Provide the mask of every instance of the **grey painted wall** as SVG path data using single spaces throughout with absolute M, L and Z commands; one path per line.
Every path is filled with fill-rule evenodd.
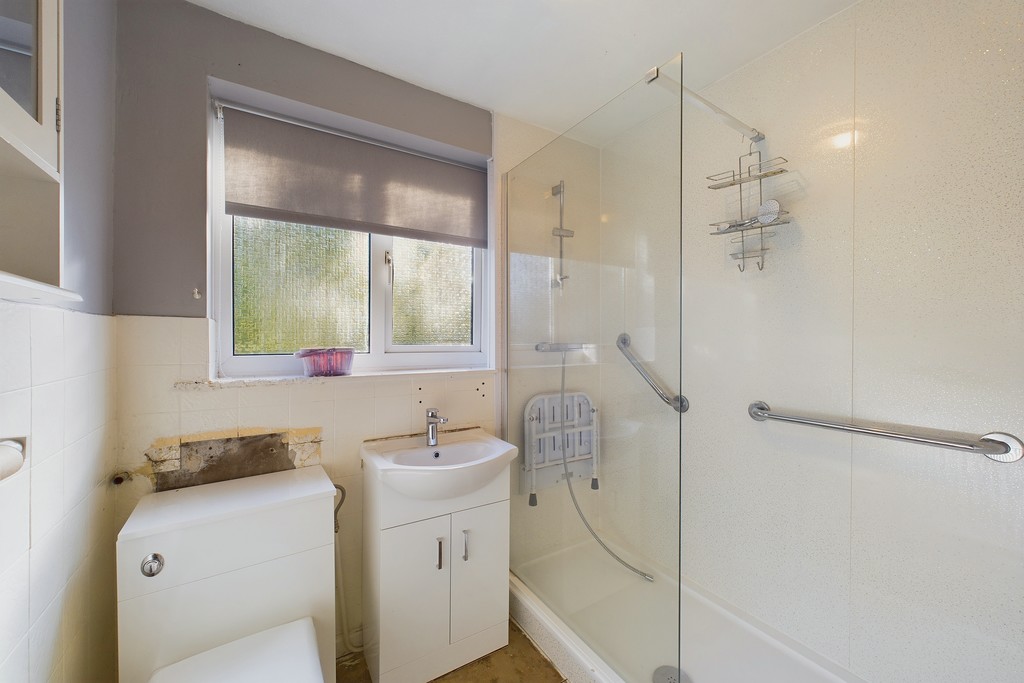
M 114 312 L 122 314 L 205 317 L 208 301 L 192 299 L 192 288 L 207 289 L 207 136 L 208 80 L 210 76 L 490 156 L 491 118 L 489 112 L 418 87 L 323 52 L 240 23 L 179 0 L 119 0 L 117 36 L 118 64 L 114 273 Z
M 64 200 L 64 286 L 83 295 L 83 302 L 69 307 L 94 313 L 111 314 L 113 298 L 113 214 L 114 162 L 116 0 L 67 0 L 64 4 L 64 74 L 63 123 L 64 147 L 63 170 Z

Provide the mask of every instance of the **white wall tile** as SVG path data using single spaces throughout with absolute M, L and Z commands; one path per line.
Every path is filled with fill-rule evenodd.
M 63 590 L 68 578 L 70 559 L 66 550 L 66 534 L 64 524 L 59 524 L 30 549 L 30 619 L 34 625 L 49 607 L 56 596 Z M 58 607 L 57 615 L 59 620 L 60 611 Z
M 0 664 L 8 657 L 28 631 L 29 623 L 29 592 L 30 588 L 29 557 L 27 551 L 4 572 L 0 574 L 0 646 Z M 1 675 L 0 680 L 4 680 Z
M 114 425 L 108 425 L 93 432 L 65 448 L 63 452 L 64 468 L 64 509 L 69 511 L 76 507 L 109 472 L 105 468 L 111 450 L 116 450 L 116 434 L 113 430 Z
M 20 472 L 0 482 L 0 520 L 4 520 L 0 527 L 0 573 L 6 572 L 30 547 L 30 468 L 24 466 Z
M 29 436 L 31 428 L 31 392 L 28 388 L 22 390 L 0 393 L 0 437 L 7 438 Z M 28 456 L 31 457 L 31 442 Z
M 64 311 L 65 357 L 65 376 L 69 378 L 93 373 L 113 367 L 116 360 L 116 328 L 113 318 L 68 311 Z
M 63 605 L 63 592 L 59 590 L 46 609 L 34 622 L 29 631 L 29 683 L 49 683 L 63 675 L 63 643 L 60 637 L 61 631 L 61 617 Z
M 31 390 L 31 401 L 32 461 L 34 466 L 39 464 L 62 449 L 64 444 L 65 404 L 65 382 L 60 381 L 34 386 Z
M 33 385 L 39 385 L 64 379 L 65 365 L 63 318 L 63 310 L 45 307 L 32 307 L 30 312 L 31 322 L 31 372 Z
M 44 462 L 33 465 L 31 476 L 30 496 L 31 542 L 33 546 L 59 524 L 65 515 L 63 486 L 64 472 L 63 452 L 59 452 Z
M 25 635 L 5 661 L 0 661 L 0 683 L 22 683 L 28 680 L 29 674 L 29 640 L 27 631 Z
M 30 346 L 30 313 L 27 307 L 13 305 L 6 302 L 0 302 L 0 393 L 26 388 L 31 385 Z
M 107 414 L 108 405 L 105 399 L 99 399 L 106 396 L 107 372 L 100 371 L 86 375 L 69 378 L 65 383 L 64 445 L 73 443 L 99 428 L 113 416 Z

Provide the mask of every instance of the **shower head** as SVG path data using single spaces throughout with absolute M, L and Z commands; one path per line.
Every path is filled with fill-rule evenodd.
M 558 185 L 553 186 L 551 189 L 551 194 L 553 197 L 561 195 L 564 189 L 564 181 L 560 181 Z

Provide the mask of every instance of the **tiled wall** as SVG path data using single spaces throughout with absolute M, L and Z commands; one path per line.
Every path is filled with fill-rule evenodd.
M 765 181 L 765 187 L 794 217 L 771 241 L 763 271 L 737 272 L 728 238 L 707 235 L 710 222 L 736 217 L 736 190 L 708 190 L 705 175 L 733 168 L 749 144 L 706 113 L 687 106 L 684 112 L 684 386 L 693 403 L 683 422 L 683 573 L 687 578 L 872 683 L 980 680 L 993 683 L 1017 682 L 1024 667 L 1024 508 L 1020 504 L 1024 468 L 965 454 L 750 419 L 746 405 L 762 399 L 779 411 L 981 434 L 994 429 L 1023 434 L 1024 281 L 1018 276 L 1024 250 L 1017 218 L 1024 209 L 1019 191 L 1001 181 L 1024 168 L 1023 147 L 1006 132 L 1024 109 L 1024 43 L 1020 42 L 1021 4 L 1005 0 L 950 2 L 865 0 L 710 87 L 702 94 L 766 134 L 765 155 L 788 157 L 790 173 Z
M 117 432 L 115 416 L 115 318 L 0 301 L 0 437 L 27 437 L 26 463 L 18 473 L 0 483 L 0 682 L 112 681 L 115 677 L 115 614 L 113 489 L 107 482 L 115 464 Z
M 334 482 L 344 487 L 349 495 L 341 511 L 340 549 L 350 630 L 356 631 L 361 621 L 362 478 L 358 451 L 363 439 L 424 432 L 426 408 L 436 408 L 450 420 L 444 429 L 478 425 L 494 434 L 496 404 L 494 371 L 438 372 L 361 377 L 297 378 L 261 381 L 209 382 L 211 320 L 190 318 L 118 316 L 119 413 L 122 425 L 118 469 L 140 474 L 117 489 L 117 527 L 128 517 L 139 497 L 152 491 L 152 482 L 145 474 L 148 464 L 142 453 L 155 442 L 228 437 L 236 435 L 311 428 L 320 430 L 321 463 Z

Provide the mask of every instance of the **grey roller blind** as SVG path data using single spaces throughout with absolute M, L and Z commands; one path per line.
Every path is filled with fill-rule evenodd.
M 485 172 L 224 106 L 224 122 L 226 214 L 355 230 L 477 247 L 487 247 L 487 189 Z

